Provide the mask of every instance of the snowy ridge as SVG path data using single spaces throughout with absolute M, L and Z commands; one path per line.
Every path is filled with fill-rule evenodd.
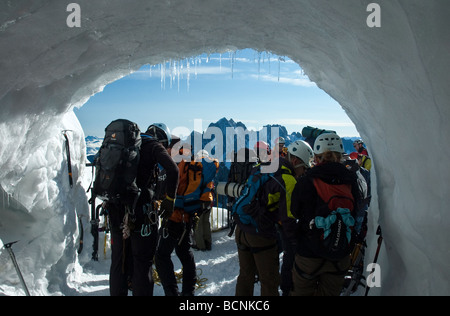
M 218 121 L 210 124 L 207 129 L 202 135 L 206 134 L 209 128 L 213 127 L 217 127 L 221 130 L 223 135 L 226 135 L 226 129 L 231 127 L 232 129 L 241 128 L 245 131 L 247 131 L 246 125 L 241 122 L 236 122 L 232 119 L 222 118 Z M 296 131 L 289 134 L 284 126 L 279 124 L 274 124 L 266 126 L 270 132 L 270 128 L 277 128 L 279 132 L 279 136 L 284 138 L 286 141 L 286 146 L 297 140 L 304 140 L 300 132 Z M 85 138 L 86 144 L 86 150 L 89 162 L 91 161 L 93 156 L 97 153 L 101 146 L 103 138 L 95 136 L 88 136 Z M 344 150 L 348 153 L 354 151 L 353 142 L 356 139 L 360 139 L 360 137 L 343 137 Z M 248 145 L 252 149 L 262 131 L 256 131 L 254 132 L 249 132 L 249 137 L 250 141 Z M 224 156 L 233 149 L 227 144 L 233 143 L 233 139 L 228 139 L 224 137 L 224 146 L 223 148 Z M 203 148 L 211 140 L 203 140 Z M 192 132 L 190 136 L 192 140 L 195 134 L 196 133 Z M 270 133 L 268 137 L 270 139 Z
M 85 138 L 86 144 L 86 154 L 89 156 L 94 155 L 97 153 L 101 146 L 103 139 L 95 136 L 88 136 Z

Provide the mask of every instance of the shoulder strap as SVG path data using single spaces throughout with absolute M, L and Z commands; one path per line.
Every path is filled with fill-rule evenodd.
M 153 136 L 152 136 L 145 134 L 141 133 L 141 138 L 149 139 L 157 141 L 156 140 Z

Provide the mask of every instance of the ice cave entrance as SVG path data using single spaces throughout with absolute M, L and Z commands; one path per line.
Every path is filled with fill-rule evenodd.
M 426 1 L 420 0 L 377 1 L 381 11 L 381 26 L 373 28 L 367 23 L 369 1 L 282 1 L 266 0 L 238 1 L 130 1 L 125 9 L 121 1 L 99 2 L 81 0 L 81 28 L 67 26 L 67 2 L 35 0 L 24 6 L 25 1 L 10 1 L 1 3 L 0 50 L 2 72 L 0 90 L 2 145 L 0 149 L 2 181 L 12 190 L 26 189 L 33 183 L 40 184 L 41 191 L 29 196 L 26 204 L 35 207 L 32 212 L 40 226 L 45 230 L 47 215 L 61 214 L 54 222 L 66 223 L 66 216 L 77 202 L 67 190 L 48 199 L 44 194 L 60 192 L 54 180 L 59 175 L 63 155 L 51 155 L 60 152 L 60 132 L 49 133 L 60 129 L 63 114 L 82 104 L 102 87 L 148 63 L 153 64 L 199 54 L 208 50 L 223 51 L 230 47 L 239 48 L 251 47 L 259 51 L 270 50 L 281 55 L 287 55 L 302 66 L 310 78 L 342 106 L 370 147 L 376 166 L 379 213 L 373 214 L 383 227 L 387 247 L 382 253 L 383 279 L 382 294 L 449 294 L 448 246 L 450 222 L 448 184 L 450 180 L 447 159 L 434 159 L 431 168 L 424 163 L 429 159 L 431 149 L 439 146 L 439 157 L 450 157 L 448 142 L 450 113 L 448 87 L 449 78 L 448 45 L 450 7 L 447 0 Z M 57 279 L 71 262 L 72 249 L 56 251 L 55 244 L 45 242 L 75 237 L 74 226 L 60 227 L 57 238 L 43 237 L 34 240 L 34 257 L 30 255 L 22 261 L 43 264 L 37 269 L 31 269 L 36 280 Z M 52 253 L 48 260 L 42 260 L 40 253 Z M 54 150 L 44 151 L 48 144 L 54 145 Z M 193 95 L 193 83 L 191 79 L 189 91 Z M 40 153 L 44 160 L 34 159 Z

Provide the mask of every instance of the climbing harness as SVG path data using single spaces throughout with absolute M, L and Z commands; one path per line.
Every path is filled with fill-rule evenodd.
M 153 230 L 152 229 L 152 225 L 154 228 L 156 224 L 157 226 L 158 220 L 158 213 L 156 205 L 152 203 L 147 203 L 143 205 L 143 210 L 145 221 L 141 229 L 141 236 L 144 237 L 149 237 L 151 234 Z

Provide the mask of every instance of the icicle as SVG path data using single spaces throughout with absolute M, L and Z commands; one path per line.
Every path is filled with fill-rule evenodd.
M 172 67 L 172 63 L 171 59 L 168 63 L 168 70 L 167 74 L 169 82 L 169 88 L 173 87 L 172 86 L 172 72 L 173 72 Z
M 234 76 L 234 70 L 235 56 L 236 52 L 231 52 L 229 53 L 230 55 L 231 71 L 231 77 L 233 80 Z
M 164 61 L 160 66 L 160 70 L 161 86 L 161 90 L 165 90 L 165 59 Z
M 177 63 L 177 78 L 178 90 L 178 94 L 180 91 L 180 83 L 181 71 L 183 68 L 182 62 L 180 61 L 178 62 Z
M 195 79 L 197 79 L 198 72 L 197 71 L 197 67 L 199 59 L 199 56 L 197 56 L 194 60 L 194 67 Z
M 171 59 L 170 66 L 170 89 L 174 88 L 173 87 L 173 84 L 175 80 L 176 72 L 176 64 L 175 66 L 176 61 L 172 61 Z
M 166 90 L 166 71 L 167 73 L 166 67 L 166 63 L 168 62 L 164 61 L 163 68 L 164 66 L 164 90 Z M 169 62 L 170 64 L 170 61 Z
M 171 87 L 172 89 L 175 83 L 177 78 L 178 66 L 178 61 L 173 61 L 172 68 L 172 83 Z
M 280 80 L 280 74 L 281 62 L 281 58 L 279 58 L 278 61 L 278 83 Z
M 176 72 L 175 65 L 175 61 L 171 61 L 170 68 L 171 69 L 170 76 L 170 89 L 172 89 L 173 88 L 173 84 L 175 80 Z
M 190 85 L 190 61 L 191 60 L 187 59 L 186 68 L 187 66 L 187 90 L 189 93 Z
M 258 52 L 258 81 L 260 78 L 261 62 L 261 52 Z
M 283 57 L 279 57 L 278 60 L 278 83 L 280 80 L 281 64 L 282 60 L 284 63 L 285 59 Z
M 128 60 L 129 58 L 128 63 L 128 74 L 132 74 L 131 63 L 131 59 L 132 55 L 128 55 Z

